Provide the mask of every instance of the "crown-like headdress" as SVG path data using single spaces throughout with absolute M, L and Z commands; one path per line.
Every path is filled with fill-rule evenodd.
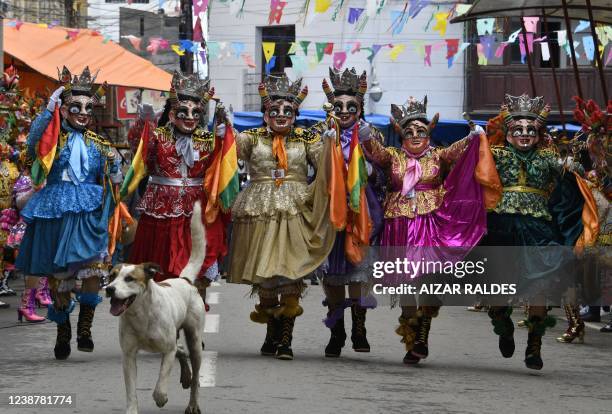
M 178 71 L 175 71 L 171 82 L 170 99 L 173 106 L 176 106 L 179 100 L 179 97 L 186 97 L 202 102 L 205 106 L 214 95 L 214 88 L 210 88 L 210 80 L 207 78 L 201 80 L 197 74 L 184 75 Z
M 64 90 L 62 94 L 62 97 L 65 103 L 74 95 L 84 95 L 92 97 L 95 102 L 99 102 L 106 92 L 108 86 L 105 81 L 99 88 L 95 89 L 95 82 L 98 72 L 92 76 L 92 75 L 88 66 L 86 66 L 81 74 L 73 76 L 65 65 L 60 73 L 58 68 L 58 74 L 59 82 L 64 86 Z
M 342 72 L 331 67 L 329 68 L 330 80 L 334 89 L 333 92 L 326 79 L 323 79 L 322 85 L 325 94 L 329 102 L 333 103 L 335 96 L 346 94 L 356 96 L 357 99 L 362 102 L 367 89 L 367 76 L 365 71 L 359 76 L 354 68 L 349 69 L 347 68 Z
M 408 100 L 406 104 L 407 105 L 399 106 L 392 104 L 391 107 L 391 112 L 394 120 L 400 125 L 404 125 L 408 121 L 419 119 L 427 119 L 427 96 L 425 96 L 423 101 L 421 102 L 411 96 Z
M 506 127 L 509 127 L 515 119 L 519 119 L 524 118 L 536 120 L 539 126 L 545 126 L 548 115 L 550 111 L 550 107 L 545 102 L 543 97 L 530 98 L 526 93 L 520 96 L 512 96 L 506 93 L 504 103 L 502 106 L 502 113 Z
M 266 109 L 271 104 L 272 98 L 281 99 L 285 99 L 293 103 L 296 108 L 298 108 L 306 97 L 308 93 L 308 88 L 306 86 L 300 90 L 302 82 L 301 78 L 292 83 L 284 73 L 281 75 L 268 75 L 259 86 L 259 93 L 262 100 L 262 104 Z

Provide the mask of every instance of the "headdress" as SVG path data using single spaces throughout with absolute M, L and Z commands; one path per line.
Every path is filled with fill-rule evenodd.
M 189 74 L 185 75 L 178 71 L 175 71 L 171 82 L 170 101 L 173 107 L 177 105 L 180 97 L 187 97 L 206 105 L 214 95 L 214 88 L 210 88 L 210 81 L 208 78 L 202 79 L 199 78 L 198 74 Z
M 91 97 L 95 103 L 99 102 L 105 94 L 108 86 L 105 81 L 100 87 L 96 88 L 95 83 L 98 73 L 92 75 L 88 66 L 86 66 L 80 75 L 73 75 L 65 65 L 60 73 L 58 68 L 58 74 L 59 82 L 64 86 L 64 90 L 62 94 L 62 99 L 66 102 L 71 99 L 73 95 L 83 95 Z
M 281 76 L 271 75 L 266 76 L 263 82 L 258 87 L 259 92 L 264 108 L 268 108 L 272 102 L 272 98 L 283 99 L 293 103 L 294 106 L 297 110 L 308 94 L 308 88 L 306 86 L 300 90 L 302 82 L 301 78 L 292 83 L 284 72 Z
M 335 96 L 342 95 L 353 95 L 362 103 L 367 89 L 367 76 L 365 71 L 359 76 L 354 68 L 349 69 L 347 68 L 342 72 L 330 67 L 329 69 L 330 79 L 333 89 L 329 85 L 326 79 L 323 79 L 322 86 L 325 94 L 329 102 L 333 103 Z
M 427 96 L 425 96 L 422 102 L 411 96 L 405 105 L 401 106 L 391 104 L 392 121 L 396 128 L 400 128 L 410 121 L 418 119 L 427 119 Z M 439 114 L 437 112 L 427 127 L 431 131 L 435 126 L 439 118 Z
M 546 120 L 550 111 L 550 107 L 545 103 L 543 97 L 539 97 L 531 98 L 526 94 L 517 97 L 506 94 L 504 102 L 502 106 L 502 113 L 506 127 L 510 127 L 513 121 L 517 119 L 530 119 L 535 120 L 538 127 L 542 127 L 546 125 Z

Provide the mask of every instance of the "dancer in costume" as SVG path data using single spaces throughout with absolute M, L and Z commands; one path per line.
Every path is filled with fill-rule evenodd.
M 94 348 L 91 331 L 95 308 L 103 300 L 98 294 L 100 279 L 106 272 L 107 267 L 104 262 L 107 256 L 108 234 L 108 219 L 113 207 L 111 185 L 121 181 L 117 163 L 109 142 L 87 129 L 92 119 L 94 106 L 104 94 L 106 84 L 94 90 L 96 75 L 92 76 L 87 66 L 80 75 L 73 76 L 65 66 L 60 75 L 61 86 L 50 97 L 47 107 L 32 124 L 27 144 L 29 158 L 33 159 L 32 178 L 34 184 L 39 187 L 46 181 L 45 186 L 33 195 L 21 212 L 27 226 L 21 245 L 16 265 L 27 276 L 48 276 L 53 301 L 47 317 L 57 323 L 57 338 L 54 350 L 56 359 L 67 359 L 71 351 L 70 342 L 72 334 L 70 316 L 75 304 L 70 295 L 77 278 L 82 280 L 81 292 L 77 297 L 80 303 L 77 331 L 77 346 L 80 351 L 91 352 Z
M 609 178 L 609 168 L 606 153 L 609 138 L 612 133 L 612 101 L 609 102 L 607 114 L 603 112 L 593 100 L 586 102 L 578 97 L 573 97 L 577 104 L 574 113 L 576 120 L 582 124 L 582 129 L 580 134 L 572 140 L 576 144 L 573 148 L 575 152 L 584 151 L 589 155 L 592 170 L 585 175 L 586 179 L 576 175 L 577 184 L 585 201 L 584 209 L 582 215 L 583 231 L 576 243 L 576 253 L 585 259 L 583 265 L 584 273 L 581 281 L 583 286 L 593 286 L 599 283 L 599 278 L 605 281 L 605 269 L 609 269 L 612 264 L 612 252 L 609 248 L 612 244 L 612 210 L 610 206 L 610 192 L 605 191 L 604 184 Z M 563 343 L 584 342 L 585 326 L 579 311 L 577 292 L 573 289 L 568 296 L 567 302 L 564 306 L 568 324 L 566 332 L 556 340 Z
M 154 262 L 161 266 L 162 272 L 155 277 L 157 281 L 178 277 L 188 261 L 191 249 L 190 221 L 195 201 L 204 198 L 204 177 L 214 158 L 214 151 L 219 148 L 212 133 L 202 128 L 208 102 L 214 94 L 214 89 L 209 87 L 209 79 L 200 80 L 197 74 L 187 75 L 175 72 L 173 76 L 169 101 L 168 122 L 147 133 L 143 123 L 151 120 L 141 122 L 144 132 L 137 153 L 134 157 L 131 169 L 135 174 L 127 174 L 121 192 L 122 196 L 132 193 L 145 175 L 150 175 L 146 189 L 136 208 L 141 213 L 130 255 L 130 263 Z M 223 218 L 220 214 L 212 224 L 207 224 L 207 235 L 206 258 L 197 281 L 197 286 L 204 300 L 206 287 L 219 276 L 218 260 L 226 254 Z
M 265 127 L 246 131 L 238 135 L 236 141 L 239 158 L 248 163 L 251 180 L 249 185 L 238 195 L 232 208 L 233 225 L 230 250 L 229 281 L 251 284 L 259 297 L 259 303 L 250 318 L 255 322 L 267 324 L 266 338 L 261 350 L 262 355 L 276 355 L 278 359 L 293 360 L 291 345 L 295 318 L 304 312 L 298 302 L 305 287 L 303 279 L 320 266 L 331 251 L 335 238 L 335 231 L 329 221 L 329 201 L 327 184 L 326 155 L 324 144 L 317 133 L 294 127 L 298 109 L 307 94 L 307 87 L 300 91 L 301 80 L 292 83 L 284 74 L 280 76 L 268 76 L 259 87 L 263 105 Z M 314 183 L 307 185 L 308 163 L 317 169 Z
M 517 293 L 530 302 L 528 318 L 525 323 L 528 330 L 528 341 L 525 353 L 525 363 L 528 368 L 540 370 L 543 366 L 541 355 L 542 338 L 547 328 L 554 326 L 554 318 L 547 316 L 546 294 L 570 284 L 562 275 L 570 260 L 561 246 L 574 244 L 579 234 L 581 224 L 572 222 L 573 217 L 580 221 L 581 201 L 576 184 L 566 183 L 574 174 L 563 174 L 564 167 L 559 163 L 556 148 L 546 140 L 546 119 L 550 110 L 542 97 L 531 98 L 525 94 L 519 97 L 507 95 L 498 121 L 489 123 L 487 134 L 492 137 L 499 135 L 499 144 L 491 147 L 497 170 L 503 185 L 503 193 L 500 203 L 487 215 L 488 231 L 481 244 L 491 246 L 534 246 L 504 250 L 500 258 L 490 260 L 487 266 L 504 275 L 504 283 L 517 282 Z M 499 336 L 499 349 L 504 357 L 509 358 L 514 354 L 514 325 L 511 318 L 512 306 L 492 306 L 489 311 L 495 333 Z M 515 252 L 523 257 L 508 261 L 508 252 Z M 559 246 L 559 249 L 540 250 L 536 246 Z M 499 125 L 501 131 L 494 131 L 492 125 Z
M 427 96 L 422 103 L 411 97 L 406 106 L 391 105 L 392 124 L 402 140 L 402 148 L 385 147 L 377 140 L 369 138 L 362 143 L 370 153 L 373 163 L 385 169 L 388 177 L 388 191 L 385 202 L 385 217 L 382 244 L 396 256 L 414 261 L 421 261 L 423 257 L 430 261 L 447 261 L 444 250 L 438 247 L 464 248 L 465 253 L 480 240 L 485 230 L 485 206 L 480 182 L 493 185 L 497 179 L 492 162 L 477 181 L 475 177 L 479 147 L 486 144 L 486 140 L 477 127 L 465 138 L 446 148 L 435 148 L 430 145 L 431 133 L 440 117 L 437 113 L 430 122 L 427 117 Z M 407 364 L 414 364 L 428 356 L 428 339 L 432 318 L 438 315 L 439 305 L 437 300 L 429 301 L 423 300 L 419 307 L 409 303 L 412 298 L 403 295 L 400 300 L 402 311 L 396 332 L 401 336 L 407 352 L 403 360 Z M 455 163 L 451 173 L 444 179 L 442 173 L 451 163 Z
M 355 352 L 370 352 L 370 346 L 367 340 L 365 324 L 367 309 L 375 307 L 375 299 L 368 297 L 368 283 L 371 279 L 367 258 L 358 263 L 354 263 L 347 256 L 345 242 L 347 235 L 346 230 L 337 234 L 334 246 L 323 269 L 323 285 L 326 298 L 324 304 L 329 308 L 324 322 L 331 332 L 330 339 L 325 349 L 325 357 L 339 357 L 347 337 L 344 324 L 344 310 L 350 306 L 352 320 L 351 339 Z M 322 85 L 328 102 L 333 105 L 333 112 L 337 118 L 340 129 L 340 141 L 346 169 L 351 153 L 351 141 L 354 134 L 363 136 L 371 134 L 378 142 L 383 143 L 384 137 L 381 132 L 368 125 L 363 118 L 363 109 L 364 95 L 367 89 L 367 80 L 365 70 L 360 77 L 354 68 L 340 71 L 329 67 L 331 87 L 324 78 Z M 372 184 L 368 184 L 366 188 L 369 216 L 372 221 L 371 239 L 375 240 L 382 229 L 383 215 L 382 209 L 373 188 L 376 178 L 376 172 L 368 162 L 368 170 Z M 327 130 L 327 123 L 321 122 L 312 128 L 322 134 Z M 348 300 L 345 296 L 348 287 Z

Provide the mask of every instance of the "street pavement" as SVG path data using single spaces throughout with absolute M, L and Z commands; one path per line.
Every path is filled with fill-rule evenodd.
M 321 306 L 322 290 L 318 285 L 310 287 L 304 300 L 304 315 L 297 319 L 294 335 L 294 361 L 282 361 L 258 355 L 265 333 L 265 326 L 252 323 L 248 317 L 256 300 L 249 298 L 249 287 L 221 283 L 209 289 L 210 311 L 207 315 L 205 333 L 206 348 L 201 379 L 200 407 L 203 413 L 271 414 L 486 413 L 612 413 L 612 334 L 599 333 L 594 324 L 588 329 L 585 344 L 561 344 L 554 341 L 566 327 L 562 320 L 545 335 L 543 348 L 544 370 L 535 372 L 524 367 L 523 360 L 527 331 L 516 328 L 517 351 L 512 359 L 503 359 L 497 348 L 497 341 L 486 313 L 472 313 L 458 307 L 444 307 L 433 323 L 430 339 L 430 357 L 418 366 L 405 366 L 401 362 L 405 352 L 395 331 L 399 309 L 381 308 L 368 312 L 366 325 L 372 353 L 353 353 L 349 339 L 340 359 L 326 359 L 322 354 L 329 332 L 321 322 L 326 310 Z M 0 413 L 124 413 L 125 398 L 118 333 L 118 319 L 110 315 L 107 299 L 98 307 L 93 328 L 95 353 L 78 353 L 73 339 L 73 353 L 68 361 L 54 361 L 52 351 L 55 339 L 55 325 L 16 323 L 16 298 L 10 298 L 11 309 L 0 311 L 0 393 L 5 401 L 8 394 L 76 394 L 75 407 L 31 409 L 0 404 Z M 169 387 L 169 400 L 165 408 L 157 408 L 151 396 L 158 375 L 160 356 L 142 353 L 138 359 L 138 399 L 141 413 L 183 413 L 188 401 L 188 392 L 180 387 L 178 362 L 173 371 Z M 75 330 L 78 308 L 71 316 Z M 347 309 L 346 322 L 350 328 L 350 315 Z M 520 313 L 517 309 L 514 319 L 518 320 Z

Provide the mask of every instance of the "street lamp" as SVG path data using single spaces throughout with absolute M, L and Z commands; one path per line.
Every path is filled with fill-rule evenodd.
M 370 99 L 370 113 L 374 113 L 375 104 L 381 100 L 383 95 L 383 91 L 378 81 L 376 76 L 376 72 L 374 66 L 372 66 L 370 78 L 371 80 L 369 89 L 367 93 Z

